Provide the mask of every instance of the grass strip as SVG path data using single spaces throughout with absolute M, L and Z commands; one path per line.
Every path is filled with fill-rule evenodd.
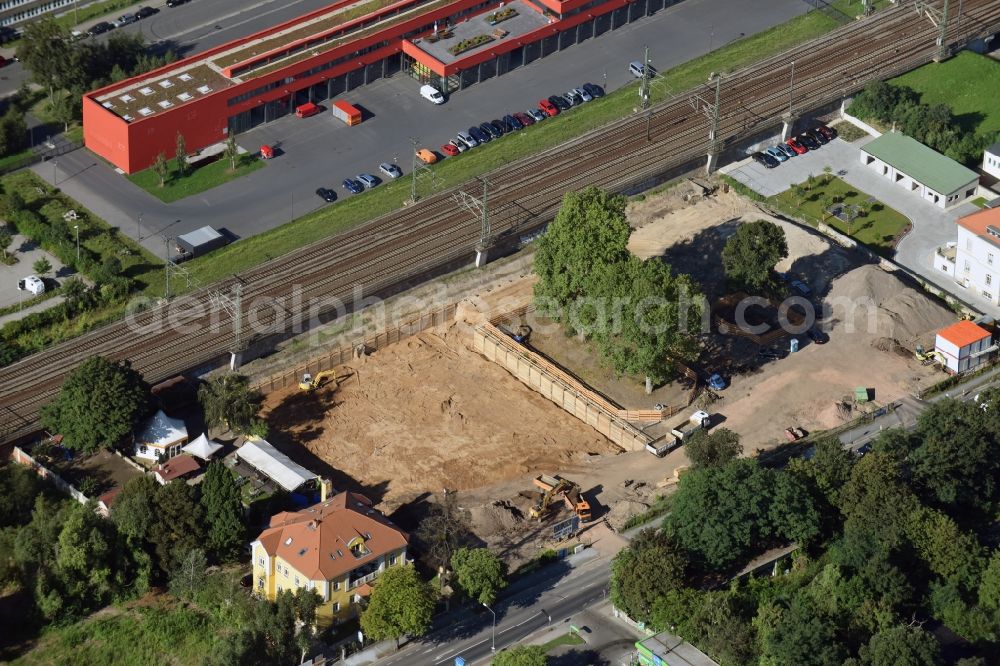
M 224 158 L 202 167 L 190 170 L 184 176 L 178 176 L 174 170 L 166 180 L 164 186 L 160 187 L 160 179 L 152 167 L 128 176 L 130 181 L 165 203 L 170 203 L 200 193 L 251 173 L 265 166 L 265 161 L 258 158 L 257 153 L 249 153 L 239 156 L 236 171 L 230 171 L 230 161 Z

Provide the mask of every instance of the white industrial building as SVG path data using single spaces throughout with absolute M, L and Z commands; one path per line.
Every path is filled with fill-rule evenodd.
M 961 373 L 973 369 L 986 362 L 989 355 L 997 350 L 992 341 L 992 336 L 989 331 L 970 321 L 960 321 L 941 330 L 936 335 L 935 350 L 943 362 L 947 371 L 954 373 Z
M 978 185 L 979 175 L 973 171 L 931 149 L 912 138 L 902 134 L 893 132 L 884 134 L 861 147 L 860 162 L 889 180 L 942 209 L 961 204 L 975 195 Z
M 957 283 L 988 301 L 993 305 L 1000 305 L 1000 208 L 991 209 L 987 208 L 957 219 L 957 241 L 937 250 L 934 258 L 936 267 L 953 278 Z

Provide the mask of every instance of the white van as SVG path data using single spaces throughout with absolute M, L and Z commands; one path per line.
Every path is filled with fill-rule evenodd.
M 445 98 L 439 90 L 430 85 L 422 85 L 420 89 L 420 93 L 422 97 L 436 104 L 442 104 L 445 102 Z

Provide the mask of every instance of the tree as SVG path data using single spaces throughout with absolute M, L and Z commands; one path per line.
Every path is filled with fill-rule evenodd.
M 626 198 L 619 195 L 613 195 L 592 186 L 578 192 L 567 192 L 558 213 L 538 242 L 534 259 L 534 268 L 540 279 L 535 287 L 535 299 L 545 311 L 561 318 L 565 316 L 565 309 L 579 298 L 588 294 L 593 274 L 609 265 L 625 261 L 630 257 L 626 247 L 631 232 L 625 213 Z
M 50 262 L 45 258 L 40 258 L 33 263 L 33 271 L 37 274 L 43 276 L 52 270 L 52 266 Z
M 176 169 L 179 176 L 184 176 L 186 171 L 187 159 L 186 143 L 182 134 L 178 130 L 176 137 L 176 147 L 175 151 Z
M 799 208 L 804 204 L 807 194 L 805 187 L 801 184 L 793 184 L 790 189 L 790 191 Z
M 199 548 L 193 548 L 179 556 L 176 566 L 170 573 L 170 592 L 179 598 L 192 601 L 203 585 L 206 574 L 207 560 L 204 551 Z
M 217 376 L 208 382 L 201 385 L 198 390 L 198 398 L 204 411 L 205 421 L 209 427 L 223 426 L 239 434 L 247 434 L 253 422 L 259 406 L 260 396 L 250 385 L 248 376 L 230 373 Z
M 984 607 L 996 611 L 1000 611 L 1000 550 L 994 551 L 984 572 L 982 578 L 978 591 L 978 595 L 979 603 Z
M 169 165 L 163 152 L 159 152 L 156 157 L 153 166 L 154 173 L 159 177 L 159 186 L 164 188 L 166 179 L 169 174 Z
M 398 648 L 399 639 L 404 636 L 421 636 L 429 629 L 435 602 L 432 592 L 427 584 L 421 580 L 412 565 L 389 567 L 379 577 L 370 598 L 368 606 L 362 613 L 360 622 L 363 631 L 370 639 L 381 640 L 394 639 Z
M 35 82 L 49 88 L 51 100 L 55 87 L 60 87 L 67 77 L 67 66 L 71 60 L 70 55 L 71 49 L 68 30 L 56 22 L 50 14 L 39 19 L 28 22 L 24 27 L 16 55 L 19 60 L 30 73 Z
M 662 530 L 645 529 L 627 547 L 619 551 L 612 561 L 612 574 L 610 586 L 611 599 L 616 608 L 623 610 L 634 620 L 648 622 L 652 619 L 655 602 L 672 591 L 683 587 L 686 581 L 688 562 L 681 548 Z
M 726 428 L 720 428 L 710 432 L 704 429 L 695 432 L 685 443 L 684 449 L 688 458 L 694 467 L 722 467 L 740 456 L 743 450 L 738 434 Z
M 71 304 L 77 303 L 84 298 L 87 293 L 88 289 L 85 283 L 80 279 L 76 277 L 71 277 L 63 283 L 61 291 L 66 300 Z
M 6 464 L 0 467 L 0 496 L 3 500 L 0 504 L 0 528 L 11 526 L 19 527 L 30 522 L 32 509 L 38 496 L 49 490 L 50 486 L 37 475 L 33 469 L 17 464 Z
M 235 173 L 237 166 L 237 160 L 239 156 L 239 147 L 236 140 L 236 136 L 234 132 L 230 131 L 226 138 L 224 156 L 230 163 L 230 171 Z
M 840 490 L 849 481 L 855 460 L 854 454 L 844 448 L 838 438 L 824 437 L 814 444 L 812 457 L 808 459 L 802 458 L 794 458 L 789 462 L 788 470 L 802 478 L 812 485 L 819 496 L 825 499 L 832 508 L 839 507 Z
M 778 225 L 768 221 L 756 221 L 740 224 L 737 228 L 736 233 L 727 241 L 722 253 L 723 267 L 728 278 L 748 289 L 752 293 L 759 293 L 773 282 L 774 266 L 789 255 L 784 232 Z
M 580 320 L 570 322 L 574 326 L 592 326 L 592 334 L 604 359 L 620 374 L 637 374 L 645 376 L 646 394 L 652 393 L 654 383 L 663 382 L 672 372 L 676 361 L 694 359 L 699 351 L 696 336 L 700 332 L 701 314 L 701 299 L 691 279 L 684 275 L 672 276 L 669 266 L 658 260 L 641 261 L 633 256 L 625 260 L 594 271 L 585 309 L 576 311 L 584 315 Z
M 50 431 L 62 434 L 64 446 L 78 451 L 91 452 L 103 446 L 114 446 L 130 433 L 147 410 L 150 396 L 149 387 L 127 361 L 115 363 L 95 355 L 83 362 L 69 374 L 54 401 L 44 407 L 42 413 L 42 422 Z
M 445 492 L 443 500 L 429 504 L 427 516 L 420 522 L 415 535 L 420 544 L 428 565 L 436 569 L 450 566 L 453 556 L 460 544 L 467 540 L 470 533 L 468 518 L 466 512 L 459 507 L 457 491 Z
M 495 655 L 491 662 L 491 666 L 546 666 L 548 660 L 545 650 L 542 646 L 533 645 L 535 646 L 516 646 L 503 650 Z
M 155 509 L 155 503 L 157 492 L 160 487 L 153 477 L 146 475 L 141 475 L 128 480 L 116 498 L 111 510 L 111 518 L 120 533 L 128 539 L 137 543 L 145 542 L 148 538 L 152 523 L 156 520 Z
M 28 147 L 28 129 L 23 116 L 14 109 L 9 109 L 0 120 L 0 156 L 6 156 L 18 153 Z
M 974 535 L 962 531 L 951 518 L 944 514 L 924 507 L 911 514 L 908 536 L 914 548 L 931 572 L 966 592 L 974 592 L 979 585 L 986 562 L 983 549 Z
M 13 241 L 13 237 L 9 229 L 5 225 L 5 227 L 0 228 L 0 251 L 3 255 L 3 259 L 6 261 L 9 259 L 8 250 Z
M 201 484 L 201 495 L 200 502 L 204 510 L 207 533 L 207 545 L 211 553 L 219 560 L 228 560 L 237 556 L 244 541 L 245 529 L 243 518 L 244 513 L 240 490 L 237 485 L 234 473 L 220 461 L 214 461 L 209 464 L 204 478 Z
M 482 604 L 491 605 L 496 598 L 497 593 L 507 585 L 506 576 L 506 566 L 502 560 L 486 548 L 459 548 L 452 557 L 451 562 L 452 568 L 456 574 L 458 585 L 468 597 Z
M 103 605 L 109 601 L 114 588 L 114 535 L 112 526 L 94 512 L 92 507 L 74 503 L 59 534 L 55 567 L 63 600 L 63 609 L 78 614 Z
M 154 500 L 155 518 L 149 527 L 148 540 L 153 546 L 156 564 L 163 573 L 175 570 L 182 557 L 194 549 L 200 548 L 205 541 L 205 535 L 202 509 L 196 500 L 194 488 L 181 481 L 175 481 L 161 487 L 158 491 Z
M 904 481 L 900 462 L 888 454 L 874 451 L 861 458 L 854 466 L 850 479 L 840 493 L 840 507 L 846 519 L 845 536 L 852 532 L 859 532 L 867 536 L 866 541 L 877 545 L 881 553 L 888 553 L 904 544 L 910 515 L 920 503 Z
M 72 95 L 60 93 L 53 98 L 50 107 L 50 112 L 53 118 L 64 125 L 64 132 L 68 131 L 70 123 L 76 118 L 76 111 Z
M 838 628 L 833 618 L 823 613 L 805 595 L 798 595 L 793 600 L 788 609 L 780 614 L 776 625 L 764 638 L 763 654 L 773 660 L 767 663 L 784 664 L 795 664 L 799 666 L 841 666 L 847 654 L 838 636 Z
M 862 647 L 859 655 L 864 666 L 938 666 L 942 663 L 939 644 L 934 636 L 920 627 L 904 626 L 897 626 L 877 633 L 871 638 L 868 644 Z

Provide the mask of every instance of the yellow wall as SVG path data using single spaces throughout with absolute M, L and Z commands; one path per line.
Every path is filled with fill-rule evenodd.
M 274 600 L 279 590 L 293 590 L 309 587 L 309 579 L 280 557 L 269 557 L 261 545 L 255 544 L 253 551 L 252 571 L 254 591 L 270 601 Z M 317 623 L 322 626 L 345 620 L 357 614 L 357 608 L 352 602 L 354 591 L 348 589 L 349 574 L 345 574 L 341 578 L 328 581 L 313 581 L 313 588 L 322 597 L 328 596 L 328 600 L 321 603 L 317 610 Z M 395 567 L 405 563 L 405 548 L 389 553 L 385 557 L 387 562 L 393 556 L 397 557 Z M 262 556 L 265 561 L 264 567 L 259 563 Z M 260 587 L 260 580 L 264 580 L 264 586 Z M 339 610 L 333 611 L 338 602 Z M 339 582 L 338 589 L 333 588 Z M 287 566 L 288 574 L 284 574 Z

